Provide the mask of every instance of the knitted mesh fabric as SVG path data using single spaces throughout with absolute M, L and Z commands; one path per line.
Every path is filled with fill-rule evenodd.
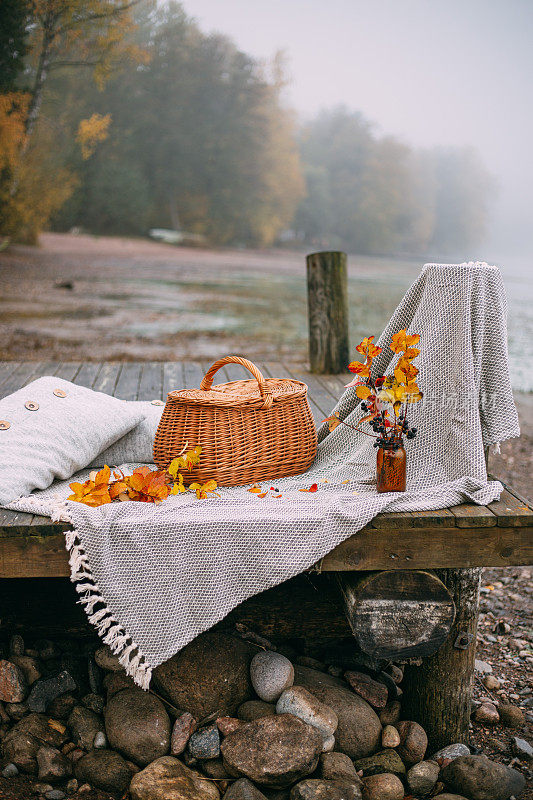
M 435 510 L 468 501 L 485 505 L 500 496 L 501 484 L 487 479 L 483 447 L 520 434 L 508 373 L 505 294 L 499 269 L 482 263 L 455 265 L 428 264 L 402 300 L 378 343 L 384 349 L 374 363 L 375 374 L 391 372 L 396 356 L 387 348 L 393 334 L 402 329 L 421 334 L 418 379 L 425 400 L 410 407 L 409 420 L 418 430 L 417 438 L 407 444 L 407 492 L 379 494 L 375 491 L 375 450 L 371 438 L 340 425 L 329 436 L 323 426 L 316 461 L 306 474 L 275 481 L 283 497 L 259 499 L 242 487 L 221 490 L 221 498 L 199 501 L 189 494 L 172 497 L 157 507 L 139 503 L 123 503 L 94 509 L 68 502 L 64 511 L 75 528 L 67 537 L 72 575 L 90 619 L 139 686 L 148 687 L 152 669 L 222 618 L 240 602 L 305 570 L 383 511 Z M 355 424 L 361 416 L 355 391 L 349 388 L 335 407 L 342 417 Z M 41 514 L 50 511 L 52 490 L 31 500 L 40 503 Z M 299 492 L 316 481 L 320 488 L 314 494 Z M 65 486 L 55 492 L 65 497 Z

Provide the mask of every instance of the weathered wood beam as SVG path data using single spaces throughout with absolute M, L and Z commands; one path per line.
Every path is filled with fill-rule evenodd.
M 375 659 L 395 659 L 424 657 L 433 653 L 447 640 L 455 617 L 455 609 L 453 599 L 441 580 L 429 571 L 417 570 L 399 570 L 365 573 L 340 573 L 337 577 L 344 598 L 345 612 L 357 643 L 361 650 Z
M 481 569 L 452 569 L 438 570 L 437 574 L 451 593 L 456 607 L 456 617 L 447 641 L 436 653 L 424 659 L 421 666 L 407 665 L 402 686 L 404 693 L 402 704 L 402 715 L 404 719 L 412 719 L 420 723 L 428 734 L 430 752 L 454 742 L 467 742 L 470 717 L 478 612 L 478 600 Z
M 348 307 L 347 284 L 347 256 L 344 252 L 329 251 L 310 254 L 306 257 L 307 271 L 309 329 L 309 351 L 311 371 L 317 373 L 345 373 L 349 358 Z

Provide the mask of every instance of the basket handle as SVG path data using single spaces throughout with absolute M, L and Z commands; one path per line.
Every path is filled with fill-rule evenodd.
M 246 368 L 253 375 L 257 382 L 260 394 L 264 401 L 262 406 L 263 410 L 269 408 L 273 402 L 273 397 L 270 389 L 266 386 L 264 377 L 256 365 L 247 359 L 237 356 L 227 356 L 216 361 L 209 369 L 202 380 L 200 387 L 201 390 L 207 391 L 211 389 L 215 373 L 223 366 L 230 363 L 236 363 Z

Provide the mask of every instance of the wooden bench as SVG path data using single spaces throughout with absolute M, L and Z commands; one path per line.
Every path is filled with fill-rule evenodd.
M 477 589 L 480 566 L 503 567 L 533 563 L 533 507 L 507 486 L 499 500 L 485 507 L 467 504 L 436 511 L 381 514 L 363 529 L 330 552 L 316 567 L 317 572 L 344 574 L 344 593 L 349 611 L 351 591 L 345 584 L 357 573 L 380 570 L 405 571 L 406 581 L 414 570 L 433 571 L 447 586 L 455 606 L 455 620 L 445 644 L 418 669 L 406 670 L 407 687 L 405 704 L 415 718 L 428 712 L 428 702 L 438 723 L 438 731 L 429 730 L 433 745 L 465 736 L 468 723 L 470 684 L 474 658 L 477 617 Z M 133 363 L 2 362 L 0 366 L 0 398 L 43 375 L 54 375 L 125 400 L 163 399 L 172 388 L 197 388 L 209 364 L 196 362 Z M 48 518 L 0 510 L 0 579 L 69 577 L 69 571 L 63 533 L 69 525 L 51 522 Z M 308 383 L 310 405 L 317 424 L 329 414 L 346 383 L 342 376 L 313 376 L 297 365 L 267 362 L 258 366 L 269 377 L 289 376 Z M 219 372 L 221 381 L 243 377 L 237 365 L 229 365 Z M 431 682 L 446 681 L 446 696 L 439 702 Z M 243 605 L 241 620 L 257 600 Z M 261 614 L 264 632 L 268 633 L 265 613 Z M 422 684 L 426 695 L 421 706 Z M 395 578 L 395 587 L 403 585 Z

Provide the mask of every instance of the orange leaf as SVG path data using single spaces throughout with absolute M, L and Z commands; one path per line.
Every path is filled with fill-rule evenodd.
M 262 499 L 267 496 L 267 492 L 265 492 L 257 495 L 258 498 Z

